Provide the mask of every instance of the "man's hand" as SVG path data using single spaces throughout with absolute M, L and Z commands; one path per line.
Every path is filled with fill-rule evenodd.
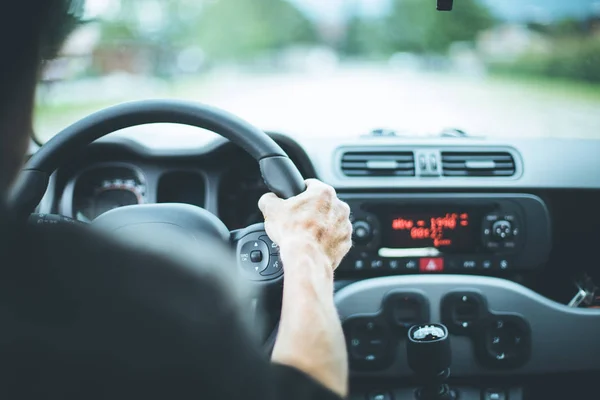
M 273 194 L 266 194 L 259 200 L 259 206 L 265 218 L 265 229 L 272 240 L 279 245 L 285 274 L 282 312 L 278 336 L 272 356 L 273 362 L 292 366 L 308 374 L 328 388 L 344 398 L 348 393 L 348 363 L 344 338 L 340 322 L 333 300 L 333 272 L 351 247 L 352 228 L 349 219 L 349 206 L 338 199 L 333 188 L 316 180 L 306 180 L 307 190 L 298 196 L 285 200 L 279 199 Z
M 350 210 L 348 205 L 337 198 L 335 190 L 330 186 L 312 178 L 306 181 L 307 187 L 306 191 L 297 196 L 286 200 L 282 200 L 272 193 L 265 194 L 259 201 L 259 207 L 265 218 L 265 229 L 270 238 L 279 245 L 282 252 L 282 257 L 303 241 L 313 245 L 328 258 L 330 267 L 335 270 L 352 245 L 351 239 L 352 227 L 349 218 Z M 285 260 L 282 260 L 286 272 L 294 266 L 285 267 Z

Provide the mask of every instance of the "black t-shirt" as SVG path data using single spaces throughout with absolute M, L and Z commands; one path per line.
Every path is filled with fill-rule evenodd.
M 125 246 L 85 228 L 73 226 L 33 227 L 18 227 L 0 214 L 0 397 L 14 399 L 24 398 L 77 399 L 262 399 L 338 399 L 338 397 L 298 370 L 270 363 L 247 322 L 238 291 L 212 270 L 181 264 L 161 255 Z M 220 260 L 231 261 L 213 246 L 207 246 L 202 258 L 215 269 L 229 267 L 216 265 Z

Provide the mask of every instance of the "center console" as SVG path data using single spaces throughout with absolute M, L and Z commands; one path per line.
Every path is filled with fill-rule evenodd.
M 554 301 L 511 279 L 542 276 L 539 272 L 547 265 L 552 246 L 550 216 L 544 203 L 539 197 L 523 194 L 340 194 L 341 198 L 351 206 L 355 245 L 336 273 L 336 279 L 347 283 L 336 292 L 335 299 L 345 334 L 355 398 L 381 400 L 422 398 L 423 384 L 416 379 L 407 344 L 410 329 L 415 326 L 436 327 L 440 324 L 447 327 L 451 357 L 450 375 L 446 397 L 466 400 L 473 399 L 518 400 L 524 398 L 523 383 L 527 377 L 600 370 L 600 360 L 590 354 L 600 354 L 600 309 L 574 308 Z M 439 387 L 430 374 L 428 388 Z
M 550 220 L 545 205 L 538 197 L 519 194 L 413 194 L 371 195 L 339 195 L 351 207 L 355 246 L 341 265 L 339 274 L 343 276 L 379 276 L 401 274 L 461 273 L 482 274 L 497 274 L 506 271 L 534 269 L 542 266 L 546 261 L 551 247 Z
M 391 276 L 361 280 L 343 288 L 336 293 L 335 301 L 343 325 L 349 357 L 352 381 L 391 382 L 396 383 L 388 392 L 395 396 L 381 398 L 410 399 L 418 386 L 410 387 L 410 379 L 414 374 L 411 368 L 407 351 L 407 331 L 415 325 L 441 323 L 447 327 L 451 338 L 451 352 L 452 356 L 450 388 L 458 392 L 458 399 L 480 399 L 481 390 L 500 389 L 503 394 L 516 390 L 514 376 L 521 376 L 520 383 L 525 377 L 556 373 L 595 371 L 600 370 L 600 362 L 595 355 L 600 353 L 600 342 L 597 337 L 600 330 L 600 309 L 576 309 L 552 301 L 516 283 L 495 277 L 460 275 L 423 275 Z M 479 382 L 487 379 L 504 382 L 500 387 L 478 388 Z M 514 394 L 509 398 L 516 399 L 522 398 Z M 369 390 L 380 390 L 377 385 Z

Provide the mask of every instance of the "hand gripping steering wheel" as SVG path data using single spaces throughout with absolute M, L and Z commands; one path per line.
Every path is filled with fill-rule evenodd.
M 265 133 L 233 115 L 218 109 L 195 103 L 166 100 L 151 100 L 121 104 L 95 113 L 77 122 L 65 129 L 40 148 L 25 165 L 9 197 L 9 207 L 20 216 L 27 216 L 34 210 L 46 191 L 51 174 L 82 151 L 87 145 L 104 136 L 120 129 L 150 123 L 177 123 L 207 129 L 223 136 L 246 151 L 258 162 L 262 176 L 268 188 L 282 198 L 289 198 L 305 191 L 305 183 L 298 169 L 283 150 Z M 129 231 L 134 235 L 136 229 L 144 229 L 150 226 L 160 229 L 175 229 L 191 236 L 208 235 L 236 246 L 238 264 L 245 277 L 251 280 L 263 282 L 279 280 L 283 273 L 278 247 L 266 235 L 263 224 L 257 224 L 230 233 L 221 220 L 204 209 L 190 205 L 173 203 L 137 205 L 114 209 L 97 218 L 93 223 L 111 231 Z

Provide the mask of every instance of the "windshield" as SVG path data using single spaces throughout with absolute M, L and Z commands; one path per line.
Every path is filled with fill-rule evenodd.
M 73 32 L 57 58 L 46 63 L 37 92 L 35 126 L 36 137 L 42 143 L 73 122 L 102 108 L 125 101 L 153 98 L 174 98 L 192 100 L 227 109 L 265 130 L 301 135 L 354 137 L 382 127 L 407 135 L 438 134 L 445 129 L 459 129 L 471 135 L 491 137 L 531 137 L 600 138 L 600 0 L 456 0 L 453 12 L 438 12 L 432 0 L 86 0 L 81 25 Z

